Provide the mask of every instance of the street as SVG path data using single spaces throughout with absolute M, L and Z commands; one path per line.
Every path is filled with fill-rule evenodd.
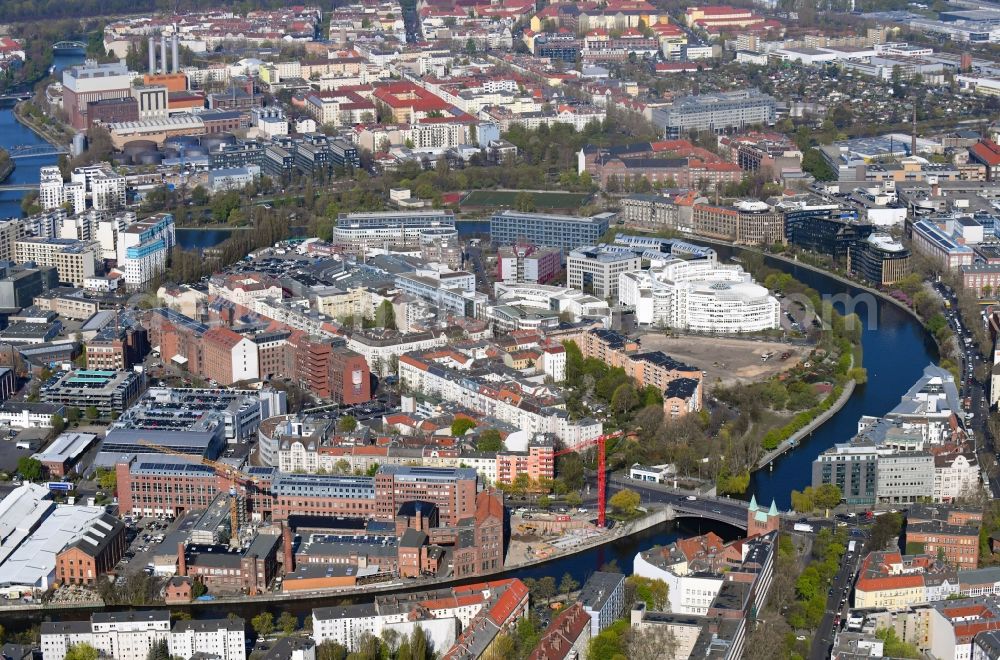
M 830 657 L 830 653 L 836 633 L 845 619 L 850 608 L 850 596 L 855 574 L 858 569 L 862 556 L 861 547 L 864 542 L 863 538 L 852 539 L 855 540 L 856 547 L 854 552 L 845 552 L 841 562 L 840 568 L 834 577 L 827 599 L 826 610 L 814 637 L 809 656 L 811 660 L 824 660 Z

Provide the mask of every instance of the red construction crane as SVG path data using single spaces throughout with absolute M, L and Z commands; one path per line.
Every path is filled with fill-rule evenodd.
M 624 434 L 621 430 L 613 433 L 604 434 L 554 452 L 553 456 L 556 457 L 573 452 L 577 452 L 596 445 L 598 450 L 597 455 L 598 497 L 598 518 L 597 523 L 599 527 L 604 528 L 606 520 L 606 489 L 607 485 L 606 464 L 606 441 L 613 438 L 620 437 Z

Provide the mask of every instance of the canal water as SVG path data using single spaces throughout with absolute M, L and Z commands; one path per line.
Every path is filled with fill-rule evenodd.
M 895 305 L 867 295 L 864 291 L 815 272 L 772 259 L 769 265 L 788 272 L 823 295 L 845 294 L 856 299 L 867 298 L 870 304 L 859 304 L 853 310 L 861 317 L 864 364 L 868 371 L 868 384 L 858 386 L 844 407 L 793 451 L 776 460 L 772 469 L 754 473 L 747 497 L 754 494 L 759 502 L 768 503 L 773 499 L 782 510 L 790 507 L 790 491 L 810 485 L 812 461 L 824 450 L 839 442 L 846 442 L 855 434 L 858 418 L 863 415 L 882 415 L 895 406 L 927 365 L 937 360 L 936 347 L 917 321 Z M 685 521 L 670 524 L 618 542 L 544 565 L 510 573 L 511 577 L 536 578 L 550 575 L 558 579 L 567 572 L 580 581 L 613 559 L 626 574 L 631 572 L 632 559 L 638 551 L 711 530 L 727 538 L 735 538 L 737 530 L 705 521 Z M 318 599 L 283 603 L 272 606 L 259 603 L 248 603 L 235 606 L 200 606 L 190 610 L 197 617 L 223 616 L 231 610 L 248 619 L 266 607 L 276 613 L 287 610 L 305 617 L 313 607 L 335 604 L 337 599 Z M 10 108 L 0 108 L 0 147 L 45 143 L 30 131 L 17 124 Z M 4 624 L 9 632 L 49 617 L 76 619 L 89 617 L 90 609 L 57 613 L 4 613 Z M 7 183 L 37 183 L 39 167 L 56 163 L 56 157 L 18 159 L 16 169 Z M 184 248 L 207 247 L 216 244 L 228 236 L 227 230 L 192 231 L 178 230 L 178 241 Z M 23 192 L 0 192 L 0 218 L 21 216 L 20 203 Z M 459 233 L 463 236 L 488 233 L 488 220 L 459 223 Z M 64 67 L 77 61 L 80 57 L 58 58 L 57 67 Z M 732 250 L 713 246 L 724 257 L 731 256 Z M 362 602 L 366 596 L 353 597 L 352 602 Z
M 881 415 L 893 408 L 926 367 L 937 359 L 935 346 L 914 318 L 893 304 L 876 297 L 865 296 L 871 305 L 860 304 L 854 309 L 863 322 L 862 342 L 869 379 L 867 384 L 857 387 L 845 406 L 797 448 L 776 461 L 773 471 L 763 470 L 754 474 L 747 497 L 754 494 L 759 502 L 776 500 L 779 508 L 789 508 L 789 491 L 811 485 L 811 462 L 825 449 L 838 442 L 846 442 L 855 434 L 858 419 L 862 414 Z M 565 572 L 582 582 L 594 571 L 613 561 L 624 573 L 631 573 L 635 553 L 711 530 L 728 539 L 736 538 L 740 531 L 712 521 L 681 520 L 626 539 L 543 565 L 509 573 L 508 577 L 531 578 L 552 576 L 558 581 Z M 314 607 L 370 601 L 371 597 L 362 594 L 349 598 L 328 598 L 276 603 L 248 603 L 227 606 L 206 604 L 189 608 L 192 614 L 200 618 L 218 617 L 233 612 L 247 619 L 266 609 L 277 615 L 286 610 L 305 618 Z M 773 259 L 770 265 L 788 272 L 823 295 L 863 296 L 865 292 L 821 274 Z M 5 625 L 10 632 L 46 618 L 83 619 L 90 616 L 89 609 L 56 613 L 4 613 Z M 716 248 L 724 258 L 731 251 Z
M 27 128 L 18 123 L 13 115 L 12 104 L 0 106 L 0 147 L 8 148 L 25 145 L 46 145 L 46 141 Z M 39 180 L 39 171 L 42 166 L 55 165 L 58 160 L 58 156 L 40 156 L 15 159 L 16 168 L 9 178 L 2 183 L 9 185 L 18 184 L 37 184 Z M 25 193 L 21 191 L 0 191 L 0 219 L 23 216 L 20 204 Z M 56 55 L 53 64 L 57 72 L 83 61 L 83 55 Z

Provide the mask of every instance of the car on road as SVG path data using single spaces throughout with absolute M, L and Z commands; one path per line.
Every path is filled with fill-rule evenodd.
M 698 499 L 694 496 L 688 495 L 690 496 L 685 497 L 685 500 L 690 501 L 695 501 Z

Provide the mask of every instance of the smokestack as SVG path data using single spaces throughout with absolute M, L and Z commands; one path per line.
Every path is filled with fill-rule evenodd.
M 168 73 L 167 46 L 166 35 L 161 33 L 161 41 L 160 45 L 161 55 L 161 69 L 163 73 Z
M 284 554 L 283 562 L 285 575 L 291 574 L 294 570 L 293 534 L 289 524 L 285 522 L 282 527 L 283 546 Z
M 148 40 L 148 70 L 149 74 L 156 74 L 156 63 L 155 42 L 154 37 L 150 36 Z
M 178 565 L 178 576 L 186 576 L 186 570 L 185 543 L 181 541 L 177 543 Z
M 172 73 L 179 73 L 179 39 L 177 34 L 175 33 L 172 40 Z

